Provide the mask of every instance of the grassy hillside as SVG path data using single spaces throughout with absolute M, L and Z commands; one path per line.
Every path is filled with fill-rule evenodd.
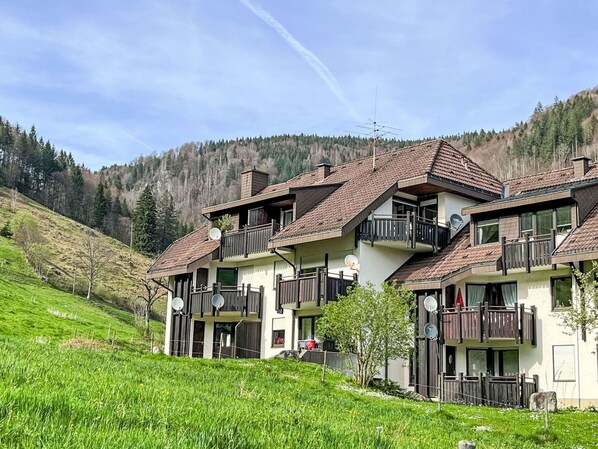
M 435 404 L 388 397 L 382 398 L 354 388 L 340 375 L 330 373 L 323 384 L 319 366 L 293 361 L 219 361 L 175 358 L 123 352 L 89 351 L 58 348 L 50 344 L 25 343 L 19 340 L 0 341 L 0 379 L 0 447 L 89 448 L 277 448 L 441 448 L 454 449 L 461 438 L 476 441 L 479 448 L 597 448 L 598 414 L 586 412 L 560 412 L 551 416 L 552 433 L 545 437 L 543 430 L 543 417 L 526 411 L 444 405 L 444 412 L 438 413 Z
M 48 281 L 53 285 L 65 291 L 72 291 L 74 280 L 76 293 L 85 294 L 88 285 L 80 269 L 81 264 L 76 255 L 83 242 L 84 235 L 89 228 L 50 210 L 24 196 L 18 194 L 15 208 L 12 203 L 12 191 L 4 188 L 0 188 L 0 227 L 10 220 L 17 211 L 24 211 L 30 213 L 35 217 L 43 235 L 51 250 L 49 262 Z M 138 295 L 143 293 L 140 281 L 152 261 L 113 238 L 102 236 L 102 240 L 109 253 L 109 260 L 95 290 L 96 296 L 121 306 L 130 307 Z M 159 313 L 164 314 L 165 306 L 161 301 L 156 308 Z
M 26 339 L 61 343 L 76 336 L 80 338 L 94 337 L 100 340 L 106 340 L 109 328 L 112 336 L 116 333 L 116 341 L 121 345 L 149 348 L 149 342 L 142 342 L 139 329 L 135 327 L 133 314 L 98 300 L 89 301 L 83 298 L 57 290 L 41 280 L 32 272 L 22 253 L 11 240 L 0 237 L 0 336 L 14 336 Z M 152 327 L 158 341 L 161 341 L 164 327 L 163 323 L 153 322 Z

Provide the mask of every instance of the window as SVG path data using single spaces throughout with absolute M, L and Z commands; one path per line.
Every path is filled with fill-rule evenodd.
M 571 206 L 564 206 L 554 209 L 550 209 L 533 212 L 528 212 L 520 214 L 520 233 L 523 237 L 526 233 L 533 236 L 547 236 L 551 234 L 552 229 L 556 229 L 559 233 L 565 232 L 571 229 Z
M 513 377 L 518 375 L 519 371 L 519 353 L 518 349 L 467 349 L 467 376 L 475 376 L 481 373 L 483 374 L 488 373 L 495 376 L 500 376 Z
M 272 341 L 271 343 L 272 347 L 284 347 L 285 343 L 285 318 L 272 318 Z
M 476 226 L 476 245 L 486 244 L 491 243 L 497 243 L 499 240 L 499 223 L 498 219 L 492 219 L 488 220 L 479 221 Z
M 293 222 L 293 209 L 288 209 L 286 210 L 282 210 L 281 213 L 281 224 L 282 228 L 283 228 L 287 226 Z
M 416 203 L 412 203 L 405 199 L 397 200 L 399 199 L 393 199 L 392 210 L 392 215 L 406 215 L 407 213 L 414 214 L 417 208 Z
M 420 209 L 419 213 L 421 217 L 429 220 L 433 220 L 437 218 L 438 214 L 437 198 L 427 200 L 420 202 Z
M 517 303 L 517 286 L 516 282 L 510 282 L 508 283 L 469 284 L 466 284 L 466 303 L 468 307 L 477 306 L 482 303 L 485 302 L 492 306 L 504 306 L 508 308 L 513 308 Z
M 284 347 L 285 339 L 285 331 L 284 329 L 282 330 L 273 330 L 272 339 L 272 347 Z
M 560 232 L 565 232 L 571 229 L 571 207 L 567 206 L 561 207 L 556 209 L 556 228 L 557 232 L 562 233 Z
M 561 309 L 570 308 L 572 305 L 572 276 L 567 276 L 565 277 L 555 277 L 551 278 L 551 289 L 552 295 L 553 309 Z
M 575 381 L 575 356 L 574 345 L 553 345 L 553 380 L 556 382 L 560 382 Z
M 311 340 L 315 339 L 316 333 L 315 334 L 316 326 L 316 321 L 320 316 L 312 316 L 308 317 L 299 317 L 299 340 Z
M 221 286 L 237 286 L 237 268 L 217 268 L 216 282 L 221 284 Z

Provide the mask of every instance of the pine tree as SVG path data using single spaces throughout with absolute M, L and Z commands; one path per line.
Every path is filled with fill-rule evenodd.
M 153 255 L 157 252 L 156 219 L 156 204 L 153 195 L 149 186 L 146 186 L 141 195 L 138 201 L 134 212 L 133 223 L 133 248 L 146 255 Z
M 177 235 L 178 221 L 175 210 L 173 196 L 166 190 L 159 201 L 157 208 L 156 226 L 157 230 L 157 248 L 160 252 L 164 250 L 176 239 Z
M 104 220 L 108 212 L 108 205 L 105 188 L 103 180 L 100 180 L 96 189 L 93 206 L 93 226 L 99 229 L 104 229 Z

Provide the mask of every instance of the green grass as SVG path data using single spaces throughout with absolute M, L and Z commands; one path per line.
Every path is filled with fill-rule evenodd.
M 455 448 L 460 439 L 474 440 L 480 448 L 597 448 L 598 415 L 587 412 L 561 412 L 551 415 L 552 433 L 546 438 L 543 431 L 543 417 L 524 411 L 445 405 L 443 412 L 437 413 L 435 404 L 414 402 L 406 399 L 370 397 L 358 391 L 347 391 L 348 381 L 336 374 L 329 374 L 325 383 L 321 382 L 321 367 L 294 361 L 218 361 L 146 355 L 123 351 L 113 352 L 64 349 L 51 344 L 38 344 L 15 339 L 0 341 L 0 447 L 25 448 L 330 448 Z M 475 430 L 479 426 L 488 426 L 490 430 Z
M 30 339 L 41 338 L 59 342 L 78 336 L 85 337 L 107 338 L 109 328 L 112 336 L 116 331 L 116 340 L 122 344 L 141 343 L 139 330 L 135 327 L 132 313 L 99 301 L 90 301 L 74 295 L 57 290 L 41 280 L 31 271 L 22 253 L 11 240 L 0 236 L 0 335 L 7 335 Z M 152 328 L 158 340 L 162 339 L 164 324 L 152 321 Z

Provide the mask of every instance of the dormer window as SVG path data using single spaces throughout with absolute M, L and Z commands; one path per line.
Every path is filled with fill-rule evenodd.
M 531 236 L 549 236 L 553 228 L 559 233 L 565 232 L 571 229 L 571 206 L 565 206 L 554 209 L 548 209 L 535 212 L 527 212 L 520 215 L 520 232 L 522 236 L 527 234 Z
M 493 243 L 497 243 L 499 240 L 499 222 L 498 218 L 493 219 L 478 221 L 476 225 L 476 245 L 479 245 Z
M 287 226 L 294 221 L 293 218 L 294 218 L 293 209 L 291 208 L 289 209 L 283 209 L 281 212 L 281 225 L 283 228 Z

